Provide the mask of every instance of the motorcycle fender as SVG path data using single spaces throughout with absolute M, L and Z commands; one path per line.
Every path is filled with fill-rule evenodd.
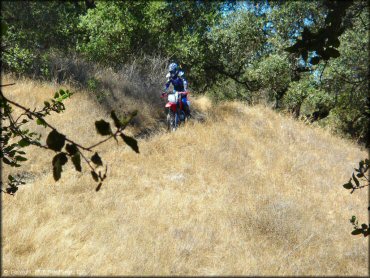
M 165 107 L 168 108 L 169 108 L 173 111 L 176 112 L 176 104 L 174 103 L 168 102 L 170 103 L 167 103 Z

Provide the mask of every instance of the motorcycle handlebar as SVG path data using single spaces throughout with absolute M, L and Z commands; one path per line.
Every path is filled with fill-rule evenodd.
M 163 98 L 167 97 L 169 93 L 168 92 L 164 92 L 161 94 L 161 98 Z M 189 91 L 186 91 L 182 92 L 178 92 L 179 95 L 188 95 L 189 93 Z

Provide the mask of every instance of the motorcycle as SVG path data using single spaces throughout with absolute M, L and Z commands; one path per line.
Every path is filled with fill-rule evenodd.
M 187 121 L 190 116 L 189 113 L 184 112 L 184 105 L 183 100 L 187 102 L 187 109 L 191 108 L 190 107 L 190 103 L 188 99 L 189 92 L 179 92 L 175 91 L 171 93 L 162 93 L 162 98 L 168 97 L 167 98 L 167 102 L 165 106 L 167 114 L 167 119 L 166 119 L 168 131 L 175 131 L 179 126 Z

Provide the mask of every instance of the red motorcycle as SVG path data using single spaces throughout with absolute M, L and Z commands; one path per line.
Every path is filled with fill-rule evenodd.
M 167 102 L 165 106 L 167 111 L 167 126 L 168 130 L 173 131 L 174 131 L 178 128 L 180 124 L 185 123 L 185 121 L 189 118 L 189 114 L 185 110 L 185 104 L 182 102 L 186 101 L 187 106 L 186 109 L 189 109 L 190 105 L 190 103 L 188 99 L 189 92 L 179 92 L 175 91 L 171 93 L 162 93 L 162 98 L 168 97 L 167 98 Z

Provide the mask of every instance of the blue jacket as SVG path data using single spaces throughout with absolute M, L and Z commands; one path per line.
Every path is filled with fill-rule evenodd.
M 175 91 L 182 92 L 187 90 L 187 84 L 188 86 L 186 79 L 183 77 L 182 77 L 184 73 L 181 70 L 179 73 L 174 76 L 171 76 L 167 75 L 168 79 L 165 85 L 165 90 L 167 91 L 170 85 L 172 84 L 174 88 Z

